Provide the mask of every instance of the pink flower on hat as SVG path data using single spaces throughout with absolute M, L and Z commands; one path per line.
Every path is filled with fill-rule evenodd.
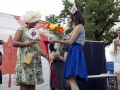
M 70 11 L 72 14 L 75 14 L 76 10 L 77 12 L 77 7 L 74 5 L 73 5 Z

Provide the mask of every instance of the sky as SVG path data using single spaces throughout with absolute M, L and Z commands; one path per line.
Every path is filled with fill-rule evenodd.
M 28 11 L 32 11 L 30 10 L 35 11 L 39 11 L 42 15 L 42 16 L 41 20 L 45 20 L 45 16 L 49 16 L 51 14 L 59 15 L 61 10 L 63 9 L 62 0 L 0 0 L 0 13 L 2 13 L 14 15 L 21 16 L 25 14 L 27 10 Z M 1 34 L 11 34 L 16 32 L 14 31 L 10 30 L 6 32 L 5 32 L 1 30 L 0 33 Z
M 45 19 L 44 17 L 49 15 L 52 14 L 59 15 L 60 11 L 63 9 L 62 0 L 0 0 L 0 12 L 14 15 L 20 16 L 24 14 L 25 14 L 26 11 L 31 10 L 37 11 L 38 10 L 42 15 L 42 20 L 46 20 Z
M 49 16 L 51 14 L 59 15 L 60 11 L 63 9 L 62 0 L 0 0 L 0 12 L 3 13 L 14 15 L 20 16 L 24 14 L 25 14 L 26 11 L 31 10 L 37 11 L 38 10 L 42 15 L 42 16 L 41 20 L 45 20 L 45 16 Z M 106 58 L 109 62 L 110 59 L 111 61 L 109 53 L 109 49 L 108 47 L 104 50 L 107 52 L 105 52 L 107 56 Z

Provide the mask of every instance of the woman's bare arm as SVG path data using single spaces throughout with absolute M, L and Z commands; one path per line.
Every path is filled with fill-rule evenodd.
M 79 25 L 78 24 L 75 28 L 73 33 L 69 40 L 61 41 L 63 40 L 51 40 L 50 43 L 58 42 L 59 43 L 67 45 L 71 45 L 73 42 L 74 44 L 74 42 L 78 36 L 81 31 L 82 31 L 82 27 Z
M 55 56 L 55 53 L 57 52 L 53 51 L 51 52 L 50 53 L 50 62 L 52 63 Z
M 14 37 L 13 42 L 14 43 L 12 43 L 14 47 L 26 47 L 27 45 L 27 44 L 20 41 L 22 37 L 23 33 L 23 31 L 19 30 L 17 30 Z
M 47 59 L 48 59 L 48 55 L 43 51 L 40 49 L 41 55 L 42 56 L 46 58 Z
M 64 56 L 62 56 L 64 57 L 60 56 L 61 61 L 65 62 L 66 60 L 66 59 L 68 52 L 64 52 Z
M 21 30 L 17 30 L 14 37 L 13 42 L 14 43 L 12 43 L 14 47 L 25 47 L 30 46 L 34 44 L 35 44 L 35 42 L 37 41 L 33 40 L 29 42 L 21 42 L 22 34 L 23 36 L 23 31 Z

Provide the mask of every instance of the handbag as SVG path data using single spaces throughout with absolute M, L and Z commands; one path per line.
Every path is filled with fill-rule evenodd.
M 23 62 L 29 65 L 31 62 L 33 58 L 34 54 L 35 53 L 29 52 L 28 51 L 25 57 Z

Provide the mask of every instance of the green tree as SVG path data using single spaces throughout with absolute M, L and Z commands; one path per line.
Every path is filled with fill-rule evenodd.
M 114 1 L 116 0 L 73 0 L 75 1 L 67 0 L 62 0 L 64 7 L 64 8 L 58 16 L 52 15 L 46 17 L 46 20 L 50 22 L 51 23 L 59 24 L 60 25 L 66 28 L 67 30 L 66 34 L 67 33 L 68 33 L 73 29 L 70 24 L 70 20 L 69 17 L 70 13 L 69 11 L 73 4 L 75 3 L 75 4 L 79 10 L 81 10 L 85 17 L 86 23 L 85 22 L 86 38 L 87 40 L 98 41 L 104 41 L 105 43 L 105 45 L 109 45 L 112 41 L 115 36 L 113 30 L 111 29 L 115 24 L 115 22 L 119 22 L 120 21 L 119 17 L 120 13 L 120 5 L 119 0 L 115 2 Z

